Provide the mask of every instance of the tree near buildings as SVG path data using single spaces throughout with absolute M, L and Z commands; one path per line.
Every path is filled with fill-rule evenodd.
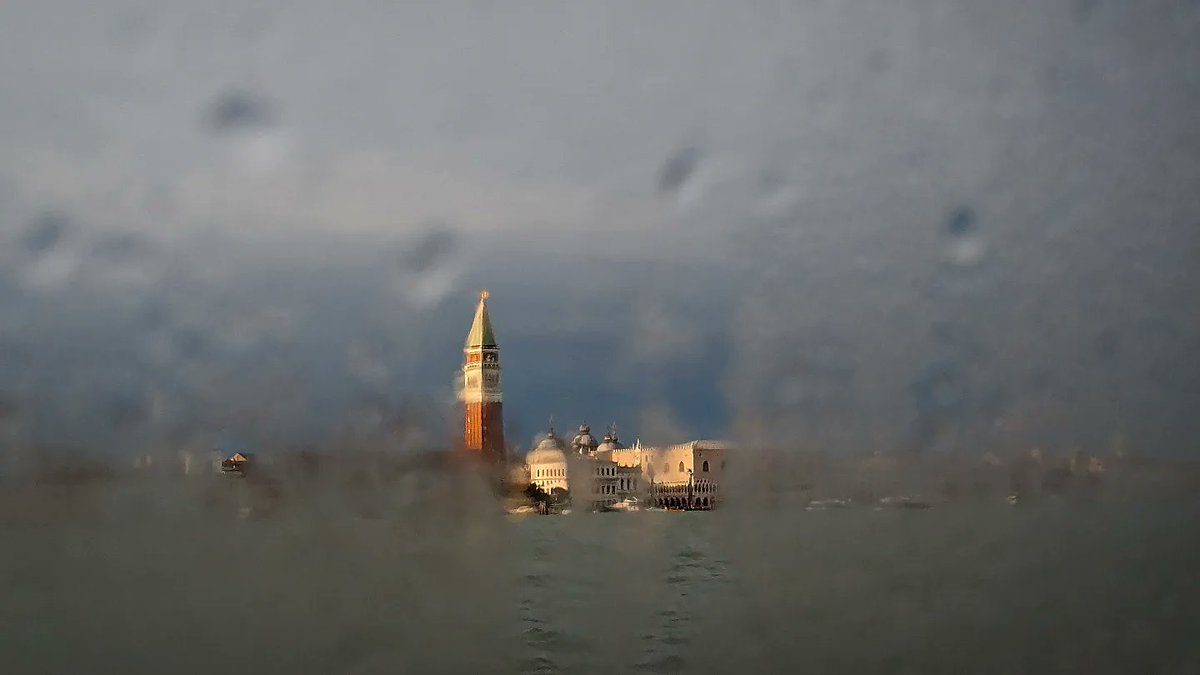
M 567 489 L 560 487 L 554 487 L 551 491 L 551 501 L 555 504 L 566 504 L 570 502 L 570 494 Z
M 546 493 L 541 487 L 533 483 L 529 483 L 524 492 L 531 502 L 535 504 L 548 503 L 550 502 L 552 498 L 550 494 Z

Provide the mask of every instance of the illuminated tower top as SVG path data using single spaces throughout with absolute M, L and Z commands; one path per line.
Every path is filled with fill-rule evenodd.
M 488 292 L 485 290 L 481 292 L 480 299 L 472 325 L 467 337 L 465 345 L 465 350 L 478 349 L 498 349 L 486 302 L 489 296 Z
M 462 388 L 460 394 L 465 413 L 464 446 L 467 450 L 480 452 L 494 459 L 500 460 L 504 459 L 505 449 L 502 414 L 502 393 L 499 351 L 487 306 L 488 292 L 483 291 L 464 346 L 464 360 L 462 368 Z

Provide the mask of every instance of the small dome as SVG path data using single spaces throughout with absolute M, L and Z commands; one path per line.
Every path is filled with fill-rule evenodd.
M 590 427 L 585 423 L 579 427 L 579 433 L 574 438 L 572 442 L 572 447 L 577 453 L 588 454 L 593 453 L 598 444 L 594 437 L 590 433 Z
M 564 442 L 555 435 L 552 428 L 526 456 L 526 464 L 539 464 L 559 462 L 565 462 L 565 454 L 566 446 Z
M 602 441 L 597 448 L 596 452 L 610 452 L 616 449 L 624 449 L 628 447 L 620 442 L 615 433 L 611 431 L 605 435 Z

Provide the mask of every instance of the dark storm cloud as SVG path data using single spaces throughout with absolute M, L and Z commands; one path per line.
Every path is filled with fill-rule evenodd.
M 477 290 L 491 290 L 506 363 L 507 412 L 528 438 L 554 413 L 564 423 L 614 419 L 633 436 L 645 410 L 696 436 L 731 433 L 846 452 L 897 448 L 971 451 L 1039 441 L 1104 445 L 1118 434 L 1152 453 L 1190 451 L 1197 436 L 1196 275 L 1199 211 L 1194 111 L 1200 101 L 1195 11 L 1179 6 L 1140 8 L 1135 22 L 1121 3 L 1025 4 L 1017 11 L 982 1 L 912 7 L 885 2 L 757 8 L 698 2 L 668 17 L 636 4 L 495 12 L 437 4 L 355 15 L 303 2 L 273 16 L 183 8 L 179 17 L 149 13 L 114 52 L 110 26 L 131 8 L 99 2 L 71 23 L 35 5 L 0 9 L 0 62 L 25 64 L 0 74 L 9 104 L 0 115 L 0 227 L 6 264 L 0 272 L 0 361 L 9 408 L 5 442 L 58 442 L 113 451 L 175 439 L 254 438 L 256 442 L 391 438 L 384 430 L 410 424 L 418 401 L 448 416 L 450 384 Z M 82 59 L 48 48 L 47 33 L 75 46 Z

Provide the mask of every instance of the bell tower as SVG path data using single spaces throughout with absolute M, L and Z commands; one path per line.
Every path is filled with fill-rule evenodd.
M 469 452 L 478 452 L 490 459 L 502 462 L 505 458 L 505 449 L 502 410 L 501 370 L 499 352 L 487 306 L 488 292 L 483 290 L 465 345 L 462 384 L 460 396 L 465 411 L 464 446 Z

